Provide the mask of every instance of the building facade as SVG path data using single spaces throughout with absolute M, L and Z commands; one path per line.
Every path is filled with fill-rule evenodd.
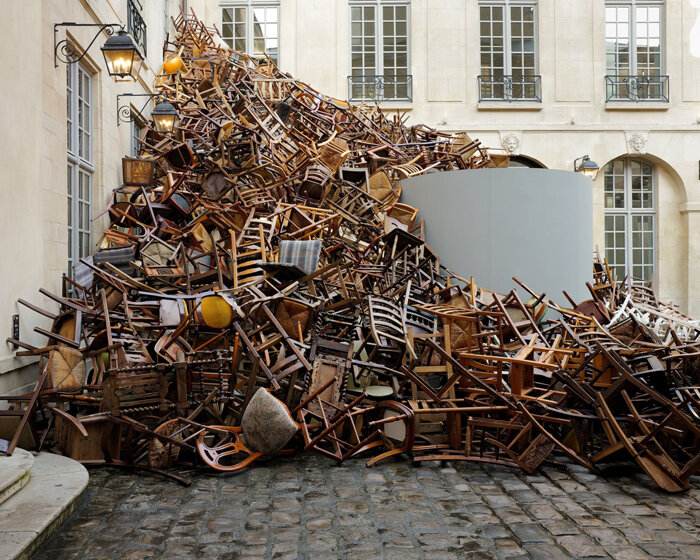
M 0 338 L 14 335 L 13 316 L 18 315 L 20 339 L 41 347 L 47 340 L 31 330 L 35 324 L 46 328 L 50 320 L 16 304 L 19 297 L 51 310 L 53 302 L 37 294 L 40 286 L 60 294 L 62 276 L 78 258 L 92 252 L 105 222 L 98 215 L 121 180 L 121 157 L 134 151 L 138 123 L 117 123 L 117 95 L 149 93 L 161 63 L 163 41 L 172 28 L 170 17 L 191 9 L 209 25 L 215 24 L 229 46 L 255 54 L 268 53 L 282 69 L 328 95 L 357 102 L 379 102 L 384 110 L 406 113 L 410 123 L 423 123 L 444 131 L 466 131 L 486 146 L 511 154 L 511 165 L 573 170 L 575 160 L 587 155 L 601 167 L 594 183 L 594 236 L 590 246 L 603 252 L 619 274 L 654 280 L 659 296 L 693 315 L 700 313 L 700 46 L 692 36 L 700 15 L 700 1 L 686 0 L 32 0 L 4 5 L 7 25 L 0 40 L 7 79 L 0 82 L 5 118 L 0 161 L 4 170 L 0 260 L 5 271 L 0 306 Z M 144 60 L 135 83 L 115 83 L 106 74 L 99 48 L 107 37 L 103 32 L 78 65 L 54 64 L 54 25 L 61 22 L 121 23 L 137 36 Z M 19 390 L 35 378 L 28 358 L 16 358 L 10 344 L 0 349 L 0 391 Z M 81 51 L 88 46 L 97 28 L 61 27 L 56 39 L 70 38 Z M 138 112 L 146 98 L 121 99 Z M 566 259 L 542 248 L 543 258 Z
M 190 0 L 189 5 L 209 23 L 215 23 L 230 46 L 256 54 L 267 48 L 281 68 L 327 94 L 356 101 L 379 102 L 384 109 L 407 112 L 410 123 L 423 123 L 445 131 L 467 131 L 487 146 L 510 153 L 513 165 L 573 170 L 575 159 L 587 155 L 601 166 L 594 183 L 594 237 L 591 248 L 598 248 L 615 267 L 618 278 L 654 279 L 658 295 L 692 314 L 700 313 L 700 292 L 698 255 L 700 211 L 700 58 L 692 33 L 700 14 L 700 3 L 688 0 L 284 0 Z
M 170 15 L 179 13 L 179 2 L 167 0 L 30 0 L 6 2 L 2 4 L 4 25 L 0 40 L 4 71 L 0 86 L 0 98 L 3 109 L 3 133 L 0 139 L 0 166 L 3 175 L 0 217 L 0 261 L 4 279 L 0 297 L 0 338 L 0 394 L 23 391 L 36 380 L 35 358 L 15 356 L 15 349 L 4 339 L 15 336 L 14 316 L 18 317 L 20 339 L 41 348 L 47 344 L 47 338 L 33 331 L 34 326 L 50 328 L 51 320 L 17 303 L 18 297 L 55 313 L 56 303 L 38 293 L 41 286 L 58 295 L 62 294 L 62 277 L 80 257 L 91 254 L 106 224 L 104 217 L 97 217 L 108 202 L 112 189 L 122 183 L 121 158 L 135 150 L 133 137 L 138 123 L 118 122 L 117 95 L 151 93 L 154 78 L 161 66 L 163 40 L 171 25 Z M 132 35 L 143 60 L 134 82 L 117 83 L 108 75 L 100 48 L 110 36 L 98 26 L 67 26 L 55 24 L 70 23 L 87 24 L 120 24 Z M 78 56 L 87 50 L 85 56 L 73 65 L 54 60 L 54 45 L 68 38 L 75 45 Z M 120 104 L 142 111 L 145 119 L 150 109 L 148 97 L 121 98 Z

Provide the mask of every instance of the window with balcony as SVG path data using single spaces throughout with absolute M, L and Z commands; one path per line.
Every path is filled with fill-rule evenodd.
M 607 164 L 604 170 L 605 246 L 605 254 L 618 282 L 630 274 L 634 282 L 649 282 L 652 278 L 655 268 L 655 230 L 656 226 L 655 199 L 654 166 L 645 160 L 630 158 L 621 158 Z
M 537 24 L 536 1 L 522 1 L 501 0 L 479 2 L 480 18 L 480 50 L 481 72 L 479 77 L 480 101 L 541 101 L 541 78 L 537 73 Z
M 91 252 L 91 196 L 94 170 L 92 154 L 93 133 L 92 120 L 92 74 L 80 64 L 67 65 L 67 206 L 68 236 L 68 272 L 72 278 L 73 268 L 82 257 L 87 257 Z
M 630 0 L 623 2 L 606 2 L 606 102 L 615 101 L 646 101 L 669 102 L 668 77 L 663 74 L 663 42 L 662 31 L 663 3 L 658 1 L 640 0 Z
M 349 86 L 349 97 L 351 101 L 410 101 L 412 96 L 412 77 L 409 71 L 409 4 L 386 0 L 351 2 L 350 7 L 351 66 L 348 78 Z
M 279 2 L 261 2 L 253 0 L 242 2 L 232 2 L 221 6 L 221 30 L 222 38 L 230 48 L 240 51 L 253 56 L 263 56 L 266 52 L 275 64 L 279 64 Z
M 140 51 L 142 58 L 145 58 L 147 54 L 147 27 L 142 15 L 142 6 L 140 0 L 127 0 L 127 29 Z

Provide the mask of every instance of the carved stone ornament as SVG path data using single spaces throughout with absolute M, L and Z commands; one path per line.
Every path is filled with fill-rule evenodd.
M 628 148 L 630 153 L 635 153 L 642 154 L 646 153 L 647 140 L 647 136 L 640 132 L 635 132 L 628 135 L 627 140 Z
M 509 133 L 501 134 L 501 144 L 504 150 L 510 155 L 518 155 L 520 148 L 520 139 L 515 134 Z

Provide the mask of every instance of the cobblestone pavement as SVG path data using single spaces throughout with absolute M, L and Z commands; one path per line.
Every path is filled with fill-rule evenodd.
M 504 467 L 474 464 L 411 466 L 407 461 L 366 468 L 361 460 L 351 460 L 341 466 L 314 454 L 274 461 L 233 476 L 196 476 L 190 489 L 149 475 L 137 476 L 108 469 L 93 470 L 85 503 L 33 558 L 37 560 L 158 558 L 163 559 L 347 559 L 492 559 L 525 558 L 555 560 L 561 558 L 667 559 L 700 557 L 700 490 L 694 488 L 683 494 L 670 495 L 654 489 L 646 479 L 625 466 L 603 478 L 572 465 L 564 469 L 546 468 L 532 477 Z

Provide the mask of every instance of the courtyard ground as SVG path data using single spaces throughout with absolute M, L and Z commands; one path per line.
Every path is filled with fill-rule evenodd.
M 385 559 L 410 560 L 416 558 L 441 560 L 527 558 L 553 560 L 561 558 L 668 559 L 673 558 L 700 559 L 700 489 L 672 495 L 659 491 L 632 466 L 618 466 L 603 478 L 572 464 L 562 468 L 546 467 L 532 477 L 505 467 L 468 463 L 446 465 L 435 463 L 413 466 L 403 460 L 367 468 L 362 460 L 351 460 L 340 466 L 321 456 L 307 454 L 264 463 L 235 476 L 195 475 L 190 488 L 150 475 L 137 476 L 112 469 L 92 469 L 84 504 L 35 555 L 34 560 L 165 559 L 315 559 L 322 560 Z

